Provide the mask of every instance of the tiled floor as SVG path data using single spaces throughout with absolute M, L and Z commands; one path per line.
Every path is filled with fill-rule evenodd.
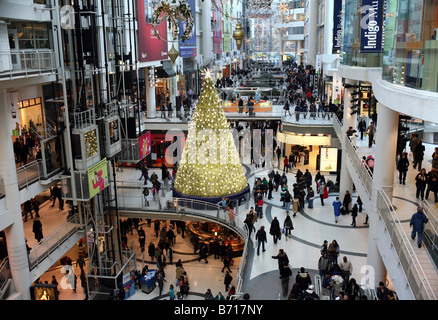
M 319 255 L 319 249 L 324 240 L 331 241 L 335 238 L 340 246 L 342 256 L 346 255 L 353 265 L 353 277 L 359 281 L 364 275 L 360 272 L 362 266 L 366 265 L 368 234 L 368 227 L 363 223 L 365 219 L 365 212 L 361 213 L 357 219 L 357 228 L 351 227 L 351 216 L 342 216 L 336 224 L 334 220 L 333 209 L 331 204 L 336 194 L 331 194 L 325 206 L 321 206 L 319 199 L 315 199 L 313 209 L 306 208 L 293 219 L 294 227 L 291 239 L 287 241 L 283 238 L 276 244 L 272 242 L 272 237 L 268 235 L 268 242 L 266 246 L 266 251 L 258 256 L 254 252 L 254 232 L 248 251 L 247 272 L 243 289 L 254 297 L 270 300 L 285 299 L 279 295 L 281 291 L 277 271 L 277 260 L 271 258 L 281 247 L 287 253 L 294 270 L 303 267 L 313 275 L 316 274 Z M 197 260 L 198 256 L 193 252 L 193 247 L 187 238 L 178 237 L 174 249 L 175 253 L 174 262 L 181 258 L 190 280 L 192 294 L 187 298 L 191 300 L 201 299 L 205 291 L 210 288 L 214 296 L 220 291 L 224 293 L 222 262 L 209 256 L 208 265 Z M 414 179 L 416 172 L 411 166 L 408 172 L 407 185 L 399 185 L 395 179 L 394 202 L 400 220 L 407 223 L 411 216 L 415 212 L 416 204 Z M 272 220 L 276 216 L 282 225 L 286 215 L 285 210 L 281 206 L 279 192 L 274 192 L 272 200 L 266 200 L 264 219 L 259 219 L 255 225 L 257 230 L 263 225 L 268 231 Z M 40 213 L 45 236 L 53 230 L 66 219 L 67 211 L 58 211 L 57 206 L 52 208 L 49 204 L 44 204 Z M 128 181 L 138 180 L 141 171 L 126 167 L 122 172 L 117 172 L 118 179 Z M 84 299 L 79 280 L 76 294 L 69 289 L 60 291 L 60 299 L 65 300 Z M 158 287 L 148 295 L 139 290 L 129 300 L 169 299 L 164 296 L 159 296 Z M 165 270 L 166 274 L 166 281 L 164 285 L 163 294 L 167 293 L 170 284 L 175 285 L 175 265 L 168 265 Z M 251 186 L 255 176 L 267 176 L 267 171 L 249 166 L 246 173 Z M 127 235 L 136 244 L 137 260 L 137 266 L 140 270 L 143 265 L 143 259 L 138 244 L 136 232 L 132 235 Z M 432 164 L 428 160 L 434 149 L 435 145 L 425 144 L 426 148 L 424 166 L 428 171 Z M 32 220 L 24 223 L 25 233 L 32 247 L 36 242 L 31 231 Z M 50 280 L 54 273 L 59 281 L 62 276 L 59 269 L 55 267 L 43 275 L 40 280 Z M 157 244 L 157 239 L 153 233 L 153 227 L 142 224 L 147 234 L 146 245 L 151 241 Z M 368 142 L 358 139 L 357 144 L 363 151 L 373 155 L 373 149 L 362 149 Z M 232 268 L 233 281 L 232 286 L 236 284 L 235 274 L 239 265 L 239 258 Z M 308 168 L 314 177 L 315 169 L 312 159 L 309 166 L 300 166 L 301 170 Z M 291 185 L 295 180 L 295 173 L 287 173 Z M 288 284 L 292 286 L 296 271 Z M 148 256 L 146 262 L 150 268 L 155 265 L 148 262 Z M 240 215 L 245 216 L 247 211 L 241 210 Z M 333 175 L 327 178 L 335 180 L 337 176 Z M 268 286 L 260 290 L 261 283 Z

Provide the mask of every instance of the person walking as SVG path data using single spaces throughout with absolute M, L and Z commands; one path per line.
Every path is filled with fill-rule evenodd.
M 354 227 L 356 227 L 356 218 L 358 214 L 358 207 L 357 203 L 355 203 L 352 209 L 352 214 L 351 212 L 352 219 L 352 223 L 350 224 Z
M 81 272 L 81 274 L 85 273 L 84 269 L 85 263 L 86 265 L 85 260 L 82 256 L 83 255 L 79 255 L 77 260 L 76 261 L 76 266 L 80 268 Z
M 438 201 L 438 172 L 436 168 L 432 166 L 431 171 L 430 170 L 427 174 L 427 186 L 425 194 L 425 199 L 428 200 L 429 194 L 431 190 L 434 194 L 434 202 L 437 203 Z
M 283 249 L 279 249 L 279 251 L 277 255 L 276 256 L 272 256 L 273 259 L 277 259 L 278 261 L 278 266 L 281 276 L 281 272 L 284 267 L 284 266 L 289 264 L 289 260 L 287 255 L 284 251 Z
M 333 203 L 334 210 L 335 222 L 336 224 L 338 221 L 339 217 L 341 214 L 341 208 L 342 204 L 339 199 L 339 197 L 336 197 L 336 199 Z
M 327 252 L 324 252 L 320 257 L 318 261 L 318 266 L 319 274 L 321 277 L 322 278 L 329 270 L 329 260 Z
M 345 210 L 345 213 L 348 214 L 349 214 L 350 206 L 351 201 L 352 203 L 351 196 L 348 190 L 347 190 L 344 197 L 343 202 L 343 206 Z
M 289 161 L 288 157 L 285 157 L 283 161 L 284 165 L 284 167 L 283 172 L 287 173 L 289 169 Z
M 223 259 L 223 267 L 221 271 L 222 272 L 224 272 L 224 269 L 227 268 L 230 273 L 232 272 L 230 268 L 231 263 L 231 259 L 228 254 L 226 254 Z
M 348 260 L 346 256 L 344 256 L 342 261 L 339 264 L 340 269 L 342 278 L 343 278 L 345 283 L 347 283 L 353 271 L 353 267 L 351 261 Z
M 228 272 L 227 270 L 224 278 L 225 292 L 228 292 L 231 286 L 231 283 L 233 279 L 232 275 L 231 277 L 229 270 Z
M 370 149 L 372 147 L 373 143 L 375 143 L 374 139 L 376 132 L 376 128 L 373 121 L 371 121 L 369 126 L 368 127 L 366 132 L 367 132 L 369 138 L 369 142 L 368 145 Z
M 31 201 L 32 205 L 32 209 L 35 211 L 35 218 L 40 218 L 39 212 L 40 208 L 40 206 L 39 201 L 34 198 L 33 197 Z
M 416 183 L 416 198 L 419 198 L 421 195 L 421 199 L 423 202 L 424 198 L 424 192 L 426 187 L 427 181 L 427 176 L 426 171 L 424 168 L 416 175 L 415 179 Z
M 410 223 L 410 227 L 412 227 L 412 230 L 411 237 L 414 241 L 416 236 L 417 238 L 417 242 L 418 248 L 422 248 L 422 236 L 424 229 L 424 224 L 428 223 L 429 218 L 424 214 L 424 209 L 420 206 L 419 206 L 416 213 L 411 217 Z
M 24 222 L 27 222 L 27 217 L 29 213 L 31 219 L 33 219 L 32 207 L 32 203 L 31 200 L 27 200 L 23 205 L 24 217 Z
M 257 231 L 256 235 L 256 239 L 258 242 L 257 251 L 257 255 L 261 254 L 260 253 L 260 246 L 262 246 L 262 252 L 265 252 L 265 243 L 267 243 L 267 238 L 265 228 L 264 226 L 261 226 L 259 230 Z
M 312 187 L 309 187 L 307 192 L 306 199 L 308 204 L 308 208 L 312 209 L 313 208 L 314 194 L 314 189 L 313 191 Z
M 144 230 L 141 226 L 140 229 L 138 231 L 138 235 L 139 239 L 138 239 L 140 246 L 142 254 L 143 253 L 145 249 L 145 247 L 146 235 Z
M 299 272 L 296 277 L 295 282 L 298 283 L 299 286 L 302 291 L 307 290 L 312 283 L 312 282 L 311 278 L 309 274 L 305 269 L 304 267 L 301 267 Z
M 270 232 L 270 233 L 273 237 L 273 241 L 275 245 L 276 244 L 278 239 L 282 238 L 281 237 L 281 231 L 279 222 L 277 218 L 278 217 L 274 217 L 274 218 L 271 223 Z
M 264 203 L 263 198 L 261 194 L 258 194 L 256 200 L 256 208 L 257 218 L 259 219 L 263 218 L 263 205 Z
M 272 180 L 274 179 L 270 178 L 269 177 L 268 188 L 268 200 L 269 200 L 273 199 L 272 194 L 273 188 L 274 190 L 274 185 Z
M 43 239 L 43 234 L 42 229 L 43 229 L 41 221 L 37 218 L 35 217 L 33 224 L 32 230 L 38 243 Z
M 325 187 L 326 187 L 324 182 L 320 182 L 320 184 L 317 190 L 319 195 L 320 195 L 321 205 L 324 206 L 324 199 Z
M 416 169 L 417 167 L 418 171 L 421 171 L 422 166 L 422 162 L 424 158 L 424 154 L 425 148 L 422 142 L 422 140 L 419 140 L 418 143 L 413 152 L 413 168 Z
M 285 193 L 283 197 L 284 204 L 285 206 L 286 214 L 288 214 L 290 209 L 291 201 L 292 196 L 291 196 L 290 192 L 286 189 Z
M 283 226 L 284 230 L 284 235 L 287 242 L 288 238 L 291 238 L 291 230 L 293 230 L 294 229 L 292 221 L 289 214 L 287 214 L 286 218 L 285 218 Z
M 282 261 L 282 265 L 280 267 L 280 277 L 281 281 L 282 291 L 284 297 L 288 295 L 289 293 L 289 289 L 288 291 L 289 285 L 289 280 L 291 275 L 292 277 L 292 271 L 289 266 L 289 264 Z
M 409 166 L 409 162 L 406 151 L 404 152 L 401 157 L 398 161 L 397 165 L 397 169 L 399 172 L 399 183 L 402 184 L 402 183 L 405 184 L 407 173 Z
M 293 213 L 293 217 L 296 217 L 297 212 L 298 213 L 300 206 L 300 202 L 297 194 L 296 196 L 295 194 L 292 205 Z

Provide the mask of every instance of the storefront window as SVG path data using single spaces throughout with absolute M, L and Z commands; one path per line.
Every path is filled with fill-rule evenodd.
M 41 100 L 40 96 L 36 98 L 21 101 L 18 103 L 19 107 L 20 117 L 20 122 L 22 129 L 27 130 L 25 131 L 31 130 L 40 131 L 44 127 L 43 120 L 43 113 Z
M 51 30 L 50 25 L 46 23 L 42 23 L 32 22 L 34 23 L 26 22 L 15 22 L 17 23 L 12 23 L 9 29 L 17 29 L 18 41 L 19 49 L 51 49 L 51 42 L 49 30 Z
M 362 67 L 381 67 L 382 53 L 361 53 L 361 21 L 362 19 L 361 0 L 344 0 L 344 29 L 342 44 L 342 48 L 343 58 L 341 63 L 344 65 Z
M 438 92 L 438 80 L 436 77 L 438 70 L 438 2 L 431 0 L 395 0 L 390 2 L 387 12 L 387 26 L 389 23 L 389 31 L 390 41 L 385 40 L 385 56 L 383 68 L 383 78 L 392 83 L 429 91 Z M 388 15 L 390 18 L 388 22 Z

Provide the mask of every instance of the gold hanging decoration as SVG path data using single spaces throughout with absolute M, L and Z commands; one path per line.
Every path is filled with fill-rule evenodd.
M 238 21 L 235 29 L 233 33 L 233 37 L 236 41 L 237 48 L 240 50 L 242 45 L 242 40 L 244 39 L 245 35 L 241 24 L 240 21 Z
M 173 43 L 172 46 L 171 50 L 168 51 L 168 55 L 172 61 L 173 65 L 174 65 L 176 60 L 179 55 L 178 51 L 175 49 Z

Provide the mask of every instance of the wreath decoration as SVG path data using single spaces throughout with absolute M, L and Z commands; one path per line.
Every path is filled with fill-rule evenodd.
M 186 27 L 181 38 L 183 42 L 189 39 L 194 26 L 194 19 L 191 10 L 190 6 L 182 0 L 180 1 L 173 0 L 171 3 L 163 1 L 159 3 L 157 7 L 154 12 L 153 19 L 152 21 L 154 30 L 154 35 L 161 39 L 158 30 L 156 30 L 156 26 L 159 24 L 161 19 L 167 19 L 169 29 L 172 29 L 173 41 L 177 41 L 179 34 L 179 29 L 178 24 L 180 20 L 185 21 L 186 23 Z

